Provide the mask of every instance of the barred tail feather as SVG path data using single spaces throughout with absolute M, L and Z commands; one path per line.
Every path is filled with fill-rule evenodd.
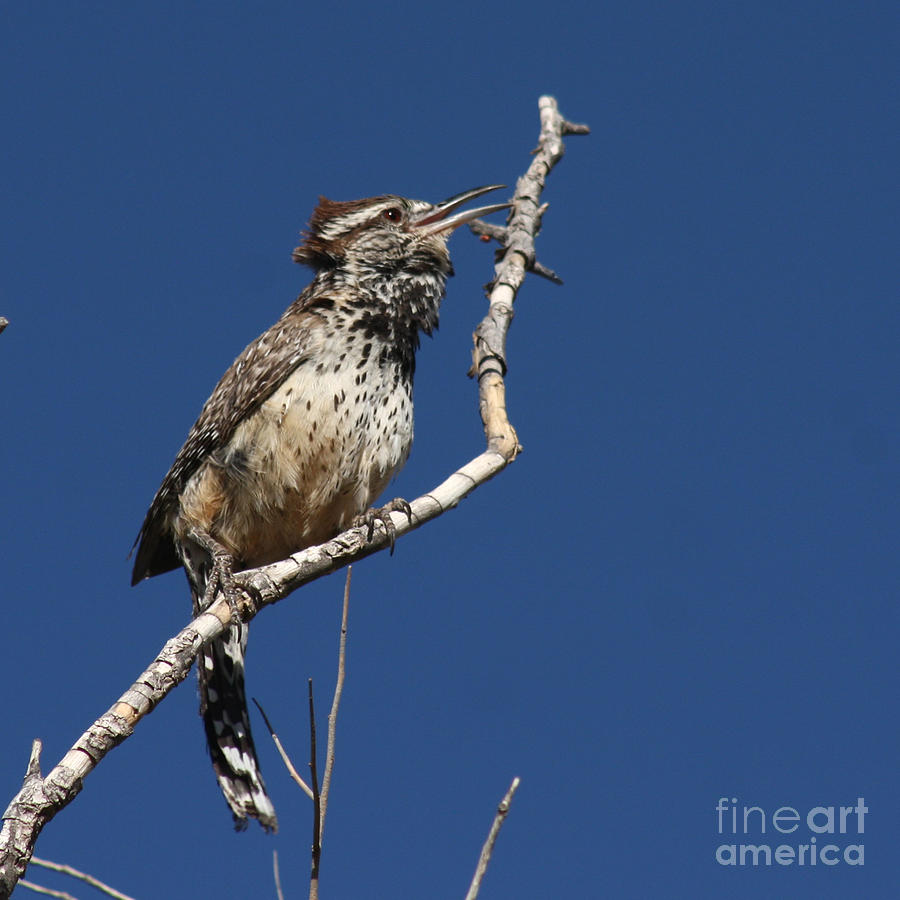
M 256 818 L 267 831 L 277 831 L 277 818 L 263 781 L 251 731 L 244 686 L 244 655 L 247 643 L 248 625 L 235 625 L 204 648 L 198 662 L 201 709 L 209 751 L 220 787 L 232 811 L 236 828 L 242 830 L 247 827 L 248 817 Z

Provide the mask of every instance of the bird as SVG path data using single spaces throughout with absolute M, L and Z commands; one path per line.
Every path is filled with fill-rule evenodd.
M 369 516 L 371 538 L 372 514 L 387 522 L 386 509 L 410 509 L 401 499 L 378 511 L 370 507 L 407 460 L 413 439 L 413 379 L 420 334 L 431 335 L 438 325 L 439 309 L 452 268 L 447 241 L 457 226 L 511 206 L 503 202 L 457 212 L 467 201 L 505 186 L 491 185 L 468 190 L 436 204 L 389 194 L 351 201 L 333 201 L 321 196 L 292 259 L 313 269 L 313 279 L 279 319 L 241 352 L 216 385 L 151 502 L 134 545 L 132 584 L 182 566 L 187 576 L 195 615 L 211 602 L 219 586 L 227 595 L 232 572 L 268 564 L 327 540 Z M 249 625 L 236 621 L 202 650 L 198 662 L 200 709 L 212 765 L 238 831 L 255 818 L 266 831 L 277 831 L 277 815 L 261 775 L 246 702 L 243 672 Z

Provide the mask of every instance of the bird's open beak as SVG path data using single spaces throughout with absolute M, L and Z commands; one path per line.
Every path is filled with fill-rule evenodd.
M 460 212 L 452 216 L 448 215 L 468 201 L 491 191 L 503 188 L 506 185 L 490 185 L 469 190 L 454 196 L 432 207 L 411 223 L 414 230 L 421 236 L 425 236 L 453 229 L 476 218 L 510 207 L 511 203 L 494 204 Z

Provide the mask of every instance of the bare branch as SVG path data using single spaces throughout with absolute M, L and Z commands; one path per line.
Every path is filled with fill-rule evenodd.
M 252 698 L 254 703 L 261 714 L 272 739 L 290 776 L 309 797 L 313 799 L 314 795 L 312 790 L 299 774 L 294 766 L 290 757 L 285 750 L 264 709 L 256 698 Z
M 273 850 L 273 871 L 276 890 L 276 894 L 277 900 L 284 900 L 284 896 L 281 885 L 280 874 L 277 850 Z
M 348 566 L 343 599 L 341 630 L 339 645 L 338 669 L 332 706 L 328 719 L 328 735 L 325 764 L 320 801 L 321 810 L 320 823 L 320 840 L 323 835 L 332 775 L 335 759 L 336 729 L 338 712 L 345 678 L 346 662 L 346 645 L 347 641 L 349 602 L 352 572 L 352 566 Z
M 521 448 L 505 411 L 505 339 L 513 314 L 513 301 L 534 258 L 534 242 L 541 214 L 540 196 L 547 175 L 563 155 L 563 134 L 586 134 L 586 127 L 569 123 L 561 116 L 553 97 L 540 97 L 541 134 L 534 157 L 526 173 L 518 180 L 508 231 L 508 246 L 495 266 L 495 275 L 490 287 L 488 313 L 475 331 L 472 374 L 478 378 L 480 412 L 487 444 L 487 449 L 411 504 L 411 518 L 401 512 L 390 513 L 396 539 L 453 508 L 473 490 L 495 476 L 514 460 Z M 158 656 L 129 689 L 80 738 L 46 777 L 41 777 L 34 750 L 22 788 L 5 811 L 0 836 L 0 900 L 6 900 L 26 868 L 41 828 L 77 795 L 85 778 L 110 750 L 129 737 L 135 726 L 187 675 L 201 647 L 219 636 L 231 623 L 231 609 L 222 595 L 162 648 Z M 307 549 L 280 562 L 234 575 L 240 590 L 241 619 L 249 622 L 263 607 L 276 602 L 303 585 L 387 547 L 390 542 L 384 523 L 377 521 L 372 540 L 367 540 L 367 526 L 348 530 L 325 544 Z
M 317 763 L 316 734 L 315 715 L 313 695 L 313 682 L 311 677 L 308 681 L 308 692 L 310 735 L 310 771 L 313 793 L 314 810 L 311 872 L 309 896 L 310 900 L 318 900 L 318 883 L 321 852 L 321 810 Z
M 58 891 L 38 885 L 25 879 L 20 879 L 19 884 L 24 887 L 34 892 L 53 897 L 58 898 L 58 900 L 78 900 L 74 896 L 66 892 Z
M 476 900 L 483 879 L 490 861 L 496 839 L 510 808 L 512 799 L 520 783 L 520 779 L 515 776 L 507 792 L 499 805 L 491 827 L 482 849 L 476 869 L 465 900 Z
M 469 223 L 470 230 L 484 241 L 495 240 L 505 247 L 508 230 L 507 226 L 499 225 L 476 218 Z M 535 260 L 528 269 L 532 273 L 545 278 L 555 284 L 560 285 L 564 283 L 561 277 L 548 267 Z M 544 203 L 538 211 L 538 223 L 548 208 L 548 204 Z
M 134 900 L 129 896 L 122 893 L 94 877 L 70 866 L 53 862 L 32 856 L 31 863 L 38 866 L 62 873 L 80 880 L 97 889 L 116 900 Z
M 345 676 L 346 645 L 349 599 L 352 570 L 352 566 L 348 566 L 344 592 L 337 678 L 333 702 L 328 721 L 328 737 L 325 767 L 320 799 L 321 811 L 320 829 L 323 833 L 331 778 L 334 765 L 334 753 L 337 715 L 343 688 Z M 290 757 L 284 748 L 263 708 L 257 699 L 252 699 L 261 714 L 285 766 L 293 780 L 298 784 L 311 799 L 315 799 L 313 790 L 309 787 L 296 770 Z

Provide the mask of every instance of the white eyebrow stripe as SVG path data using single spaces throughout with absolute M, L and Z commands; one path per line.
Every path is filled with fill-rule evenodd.
M 341 215 L 327 222 L 321 230 L 322 237 L 332 237 L 351 231 L 355 228 L 368 222 L 382 210 L 387 208 L 392 204 L 388 202 Z

